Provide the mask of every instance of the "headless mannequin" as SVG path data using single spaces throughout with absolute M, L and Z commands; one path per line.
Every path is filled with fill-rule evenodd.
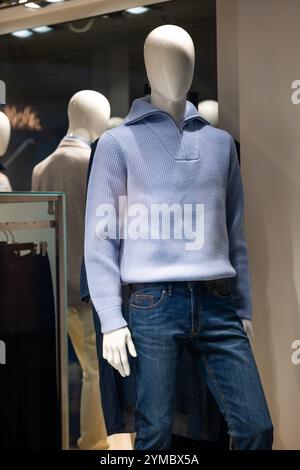
M 151 86 L 151 103 L 155 106 L 169 113 L 173 118 L 178 125 L 183 117 L 186 105 L 186 96 L 192 82 L 194 70 L 195 55 L 193 41 L 187 32 L 178 26 L 170 25 L 163 25 L 153 30 L 146 39 L 144 47 L 144 57 L 146 70 L 149 82 Z M 131 356 L 136 357 L 136 351 L 132 340 L 130 331 L 127 326 L 110 332 L 104 333 L 103 342 L 103 357 L 124 377 L 130 375 L 130 368 L 127 354 L 126 345 Z M 246 326 L 251 325 L 251 321 L 243 319 L 244 328 L 250 339 L 252 339 Z
M 11 131 L 11 127 L 10 122 L 8 118 L 5 113 L 1 112 L 0 113 L 0 157 L 2 157 L 6 152 L 10 139 Z M 12 189 L 9 181 L 7 177 L 4 173 L 0 172 L 0 191 L 7 192 L 13 191 L 12 190 Z
M 96 91 L 84 90 L 77 93 L 71 98 L 68 108 L 69 126 L 67 134 L 54 152 L 34 168 L 32 183 L 32 189 L 36 191 L 64 191 L 66 195 L 67 214 L 68 262 L 68 331 L 83 372 L 83 376 L 81 396 L 81 436 L 77 445 L 84 450 L 99 450 L 107 447 L 106 434 L 100 399 L 99 388 L 98 363 L 96 352 L 95 333 L 91 307 L 81 304 L 79 284 L 83 247 L 86 182 L 87 171 L 91 152 L 90 145 L 97 138 L 107 129 L 110 113 L 110 105 L 106 97 Z

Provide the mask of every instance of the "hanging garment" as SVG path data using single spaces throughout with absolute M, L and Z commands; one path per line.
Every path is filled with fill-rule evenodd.
M 56 341 L 55 326 L 55 312 L 53 290 L 49 260 L 47 255 L 35 254 L 32 244 L 29 254 L 22 254 L 16 244 L 9 244 L 2 242 L 0 248 L 0 339 L 6 343 L 6 364 L 0 367 L 1 388 L 0 415 L 0 449 L 57 449 L 61 446 L 60 425 L 60 411 L 58 397 Z

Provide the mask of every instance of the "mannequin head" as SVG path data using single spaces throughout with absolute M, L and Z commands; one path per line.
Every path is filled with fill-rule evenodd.
M 164 25 L 156 28 L 147 36 L 144 47 L 144 56 L 146 71 L 151 87 L 151 91 L 162 97 L 164 100 L 177 101 L 185 99 L 192 82 L 194 70 L 195 56 L 194 45 L 190 36 L 183 28 L 173 25 Z
M 198 110 L 200 115 L 209 122 L 212 126 L 216 127 L 218 126 L 219 116 L 218 106 L 218 102 L 213 100 L 204 100 L 198 104 Z
M 82 137 L 90 142 L 92 142 L 98 138 L 107 128 L 110 115 L 110 105 L 105 96 L 98 92 L 91 90 L 82 90 L 73 95 L 69 103 L 68 108 L 69 125 L 68 134 L 70 136 Z
M 4 155 L 5 154 L 10 140 L 11 128 L 10 122 L 9 119 L 6 114 L 0 111 L 0 157 Z

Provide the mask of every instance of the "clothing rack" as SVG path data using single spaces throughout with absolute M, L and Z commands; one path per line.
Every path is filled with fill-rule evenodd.
M 51 228 L 55 228 L 56 226 L 55 220 L 41 220 L 43 221 L 17 222 L 8 222 L 0 223 L 0 230 L 1 232 L 10 231 L 25 230 L 46 229 Z
M 57 396 L 59 404 L 60 429 L 59 444 L 60 448 L 69 449 L 68 379 L 68 359 L 66 317 L 66 308 L 67 304 L 66 293 L 66 244 L 65 195 L 61 192 L 6 192 L 0 194 L 0 239 L 2 234 L 6 236 L 7 246 L 0 241 L 2 253 L 11 250 L 17 252 L 30 250 L 31 244 L 35 245 L 33 249 L 33 253 L 39 254 L 52 256 L 53 266 L 55 297 L 56 323 L 57 365 Z M 18 242 L 14 238 L 13 233 L 19 233 Z M 45 235 L 45 241 L 41 241 L 44 237 L 38 230 L 42 230 Z M 9 207 L 11 203 L 14 210 L 10 212 Z M 30 212 L 26 212 L 28 203 L 30 207 Z M 1 211 L 3 206 L 7 211 Z M 22 204 L 25 205 L 22 213 Z M 25 221 L 28 214 L 29 219 Z M 6 218 L 5 214 L 10 214 Z M 47 233 L 47 229 L 52 234 Z M 28 238 L 32 239 L 28 243 Z

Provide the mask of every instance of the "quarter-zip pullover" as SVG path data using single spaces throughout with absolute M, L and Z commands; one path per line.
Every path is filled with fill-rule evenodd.
M 243 232 L 243 188 L 234 140 L 227 132 L 213 127 L 203 120 L 194 106 L 187 101 L 184 117 L 178 125 L 168 113 L 153 106 L 148 96 L 134 101 L 130 111 L 123 124 L 104 133 L 99 140 L 92 166 L 87 195 L 85 238 L 85 259 L 89 289 L 92 301 L 100 317 L 103 333 L 123 327 L 126 323 L 121 312 L 121 285 L 129 283 L 171 281 L 210 280 L 231 277 L 237 313 L 243 318 L 251 319 L 251 298 L 246 241 Z M 149 221 L 155 210 L 164 206 L 171 208 L 169 237 L 161 230 L 162 217 Z M 136 232 L 120 230 L 125 212 L 129 221 L 134 223 Z M 128 203 L 120 208 L 120 197 Z M 117 219 L 116 230 L 109 230 Z M 139 223 L 134 221 L 134 215 L 138 217 Z M 196 239 L 193 245 L 193 233 Z

